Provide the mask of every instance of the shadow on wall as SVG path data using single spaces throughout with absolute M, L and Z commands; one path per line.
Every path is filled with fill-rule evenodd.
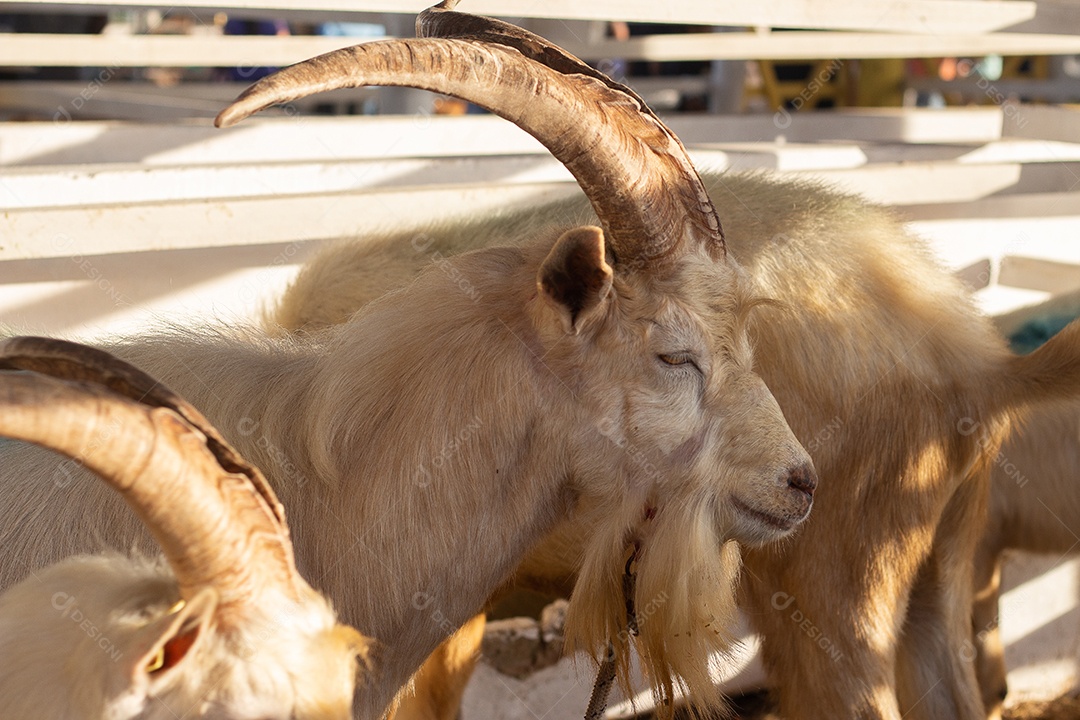
M 162 323 L 178 320 L 167 313 L 171 304 L 204 313 L 219 311 L 225 317 L 254 319 L 265 303 L 280 294 L 291 277 L 312 251 L 311 242 L 266 245 L 208 248 L 39 259 L 0 262 L 0 327 L 26 332 L 80 334 L 93 327 L 105 325 L 118 316 L 142 316 Z

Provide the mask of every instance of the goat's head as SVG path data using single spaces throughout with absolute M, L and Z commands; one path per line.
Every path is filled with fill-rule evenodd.
M 215 718 L 350 718 L 358 661 L 366 657 L 368 642 L 352 628 L 338 624 L 332 608 L 297 573 L 282 508 L 259 471 L 238 455 L 195 409 L 148 376 L 102 351 L 66 342 L 36 338 L 13 338 L 0 344 L 0 369 L 30 371 L 0 373 L 0 434 L 55 450 L 92 470 L 123 495 L 160 544 L 168 564 L 110 556 L 78 556 L 39 571 L 0 597 L 0 653 L 15 663 L 0 680 L 7 702 L 20 684 L 49 689 L 48 697 L 27 693 L 36 703 L 22 716 L 120 718 L 210 717 Z
M 711 698 L 712 684 L 705 659 L 711 649 L 724 646 L 723 626 L 732 620 L 738 552 L 727 540 L 756 544 L 782 538 L 808 515 L 816 479 L 808 455 L 793 436 L 771 394 L 754 372 L 744 319 L 758 301 L 747 295 L 740 270 L 726 254 L 719 218 L 681 143 L 635 94 L 538 37 L 504 23 L 449 11 L 447 1 L 418 19 L 419 39 L 375 42 L 344 49 L 295 65 L 256 83 L 217 117 L 218 126 L 229 126 L 266 107 L 330 89 L 368 85 L 410 86 L 461 97 L 514 122 L 539 140 L 571 171 L 591 202 L 602 227 L 579 226 L 533 246 L 535 288 L 524 301 L 530 327 L 512 329 L 533 360 L 568 390 L 586 423 L 566 436 L 566 455 L 594 459 L 572 467 L 582 499 L 580 517 L 591 526 L 577 591 L 589 600 L 572 606 L 567 629 L 595 651 L 610 637 L 621 637 L 620 654 L 627 650 L 621 576 L 629 545 L 639 544 L 637 606 L 665 605 L 651 622 L 641 624 L 642 643 L 655 678 L 670 693 L 672 675 L 681 675 L 701 698 Z

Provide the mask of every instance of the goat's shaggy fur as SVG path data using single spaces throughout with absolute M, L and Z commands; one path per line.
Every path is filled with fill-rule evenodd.
M 990 461 L 1017 416 L 1028 407 L 1080 393 L 1080 328 L 1070 327 L 1033 357 L 1012 357 L 988 321 L 975 312 L 965 290 L 939 267 L 888 211 L 808 183 L 723 175 L 705 179 L 725 224 L 729 252 L 747 269 L 753 295 L 774 299 L 781 307 L 756 311 L 749 320 L 758 368 L 802 443 L 810 450 L 822 479 L 816 513 L 790 542 L 748 551 L 740 588 L 741 600 L 764 639 L 764 659 L 780 695 L 783 715 L 792 718 L 978 718 L 983 714 L 973 669 L 961 647 L 970 636 L 971 562 L 986 506 Z M 304 268 L 273 320 L 288 328 L 309 330 L 345 321 L 353 311 L 414 276 L 434 251 L 444 256 L 497 241 L 580 222 L 590 214 L 583 198 L 470 223 L 434 228 L 423 238 L 425 253 L 410 252 L 402 237 L 368 238 L 327 248 Z M 576 568 L 592 569 L 567 552 L 588 530 L 574 519 L 561 524 L 519 568 L 518 582 L 570 592 Z M 687 558 L 699 558 L 702 546 L 694 528 L 686 529 Z M 671 558 L 678 556 L 678 534 L 669 536 Z M 710 296 L 709 287 L 698 285 L 688 294 Z M 665 643 L 678 636 L 671 626 L 662 632 Z M 577 589 L 594 587 L 590 579 L 579 577 Z
M 361 717 L 376 718 L 425 657 L 506 582 L 534 543 L 567 517 L 585 517 L 589 527 L 567 562 L 586 567 L 580 601 L 572 603 L 567 630 L 579 645 L 600 654 L 611 637 L 623 659 L 628 647 L 620 576 L 627 546 L 640 543 L 638 605 L 644 608 L 663 587 L 672 597 L 642 628 L 642 642 L 657 685 L 668 696 L 680 676 L 703 700 L 713 699 L 707 654 L 725 648 L 724 637 L 711 632 L 730 623 L 737 552 L 722 541 L 760 542 L 780 537 L 807 515 L 809 494 L 790 485 L 793 472 L 810 473 L 808 460 L 761 380 L 753 374 L 745 326 L 750 297 L 739 269 L 695 249 L 678 258 L 666 272 L 624 271 L 616 260 L 610 287 L 591 283 L 607 269 L 598 230 L 543 234 L 520 247 L 482 250 L 431 267 L 411 285 L 370 305 L 343 325 L 311 336 L 271 339 L 257 331 L 176 331 L 113 345 L 111 351 L 149 372 L 194 403 L 248 459 L 263 469 L 289 512 L 299 569 L 334 602 L 343 619 L 381 643 L 373 658 L 374 682 L 358 694 Z M 8 584 L 32 569 L 92 545 L 99 536 L 115 547 L 129 547 L 142 532 L 108 491 L 62 471 L 39 453 L 20 447 L 5 456 L 0 479 L 4 500 L 0 505 L 0 579 Z M 569 243 L 585 244 L 574 260 L 597 258 L 571 308 L 550 295 L 546 279 L 563 284 L 579 270 L 559 265 Z M 686 640 L 667 636 L 671 627 L 686 629 Z M 690 558 L 675 546 L 697 548 Z

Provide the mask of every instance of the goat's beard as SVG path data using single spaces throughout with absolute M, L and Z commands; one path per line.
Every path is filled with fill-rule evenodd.
M 730 656 L 737 641 L 732 631 L 737 622 L 736 587 L 742 558 L 736 542 L 724 540 L 716 525 L 717 513 L 708 498 L 696 498 L 690 501 L 658 507 L 654 518 L 645 523 L 614 518 L 595 530 L 585 552 L 567 617 L 566 634 L 569 648 L 586 650 L 597 662 L 606 655 L 609 641 L 614 651 L 617 677 L 626 695 L 633 697 L 630 678 L 630 646 L 635 644 L 661 713 L 673 714 L 676 685 L 686 694 L 691 705 L 701 708 L 722 706 L 723 700 L 710 672 L 713 655 Z M 638 633 L 635 638 L 628 632 L 623 580 L 630 544 L 639 541 L 634 602 Z

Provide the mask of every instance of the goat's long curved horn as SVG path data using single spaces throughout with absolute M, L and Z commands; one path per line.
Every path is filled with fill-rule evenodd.
M 296 571 L 283 509 L 260 472 L 241 458 L 194 408 L 149 376 L 103 351 L 59 340 L 19 337 L 0 342 L 0 369 L 32 372 L 0 374 L 0 434 L 51 448 L 93 471 L 121 493 L 158 541 L 176 575 L 182 597 L 191 598 L 200 588 L 213 587 L 220 594 L 223 622 L 271 589 L 299 598 L 306 586 Z
M 253 84 L 216 118 L 215 125 L 225 128 L 264 108 L 326 90 L 373 85 L 414 87 L 459 97 L 483 107 L 512 122 L 536 138 L 571 171 L 590 200 L 620 261 L 652 263 L 677 254 L 679 250 L 700 243 L 717 258 L 725 253 L 720 222 L 709 197 L 680 142 L 635 96 L 608 80 L 581 73 L 566 74 L 524 56 L 520 51 L 502 44 L 440 38 L 372 42 L 328 53 L 282 70 Z

